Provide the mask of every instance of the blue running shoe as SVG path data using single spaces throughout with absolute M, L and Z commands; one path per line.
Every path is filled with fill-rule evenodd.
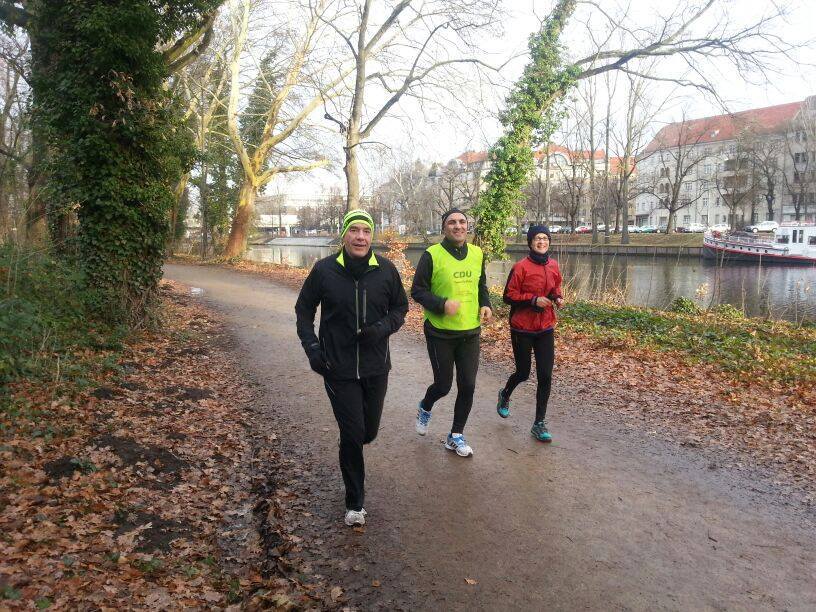
M 424 436 L 427 432 L 432 413 L 423 409 L 421 400 L 418 407 L 416 422 L 416 432 L 420 435 Z
M 462 457 L 468 457 L 473 455 L 473 450 L 467 443 L 463 435 L 461 434 L 448 434 L 445 444 L 445 448 L 456 452 L 456 454 Z
M 505 398 L 504 391 L 502 388 L 498 393 L 498 399 L 496 408 L 499 416 L 503 418 L 508 418 L 510 415 L 510 403 L 509 398 Z
M 552 442 L 552 437 L 548 430 L 544 421 L 535 422 L 531 429 L 531 435 L 541 442 Z

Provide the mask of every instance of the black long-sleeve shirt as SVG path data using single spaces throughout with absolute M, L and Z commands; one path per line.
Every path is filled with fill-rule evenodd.
M 433 261 L 431 256 L 426 250 L 421 256 L 416 268 L 411 289 L 411 297 L 426 309 L 437 314 L 444 314 L 444 307 L 447 297 L 434 294 L 431 290 L 431 280 L 433 272 Z M 485 263 L 483 259 L 478 288 L 478 298 L 480 308 L 485 306 L 492 309 L 486 278 Z M 458 336 L 479 333 L 479 329 L 466 331 L 452 330 L 441 330 L 434 327 L 426 320 L 425 331 L 433 335 L 444 337 Z M 466 259 L 468 246 L 466 243 L 458 247 L 446 238 L 440 243 L 453 257 L 460 261 Z

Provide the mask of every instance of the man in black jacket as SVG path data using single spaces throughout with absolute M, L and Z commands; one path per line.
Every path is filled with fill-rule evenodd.
M 372 442 L 377 434 L 381 417 L 390 367 L 389 337 L 403 325 L 408 309 L 407 298 L 398 272 L 392 262 L 370 251 L 375 222 L 366 211 L 354 210 L 345 215 L 341 234 L 343 246 L 339 253 L 320 260 L 315 264 L 303 285 L 295 306 L 298 334 L 313 370 L 321 375 L 340 430 L 339 460 L 346 491 L 346 508 L 345 523 L 350 526 L 365 524 L 363 445 Z M 321 308 L 319 336 L 314 333 L 315 312 L 319 304 Z

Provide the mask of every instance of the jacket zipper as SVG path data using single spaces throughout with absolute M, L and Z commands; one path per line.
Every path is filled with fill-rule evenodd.
M 359 303 L 359 285 L 357 280 L 354 281 L 355 287 L 355 309 L 356 331 L 359 336 L 360 330 Z M 357 379 L 360 379 L 360 358 L 359 339 L 356 344 L 356 373 Z
M 365 287 L 363 290 L 363 323 L 362 321 L 363 326 L 365 326 L 367 322 L 366 318 L 367 308 L 367 291 Z

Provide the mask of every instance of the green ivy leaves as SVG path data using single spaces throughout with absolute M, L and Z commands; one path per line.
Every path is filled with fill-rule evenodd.
M 531 36 L 528 44 L 531 59 L 508 99 L 508 107 L 500 116 L 506 132 L 489 151 L 490 170 L 486 177 L 487 188 L 472 211 L 477 219 L 477 238 L 488 259 L 504 258 L 505 233 L 511 226 L 512 218 L 521 212 L 519 203 L 523 196 L 523 190 L 534 168 L 532 148 L 534 138 L 546 143 L 557 126 L 558 120 L 555 105 L 577 78 L 578 70 L 573 66 L 564 66 L 561 56 L 560 34 L 576 6 L 576 0 L 560 0 L 539 31 Z

